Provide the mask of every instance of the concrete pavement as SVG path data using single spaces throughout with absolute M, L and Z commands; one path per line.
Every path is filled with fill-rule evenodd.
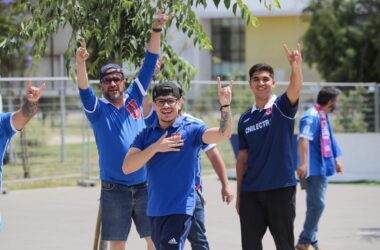
M 12 191 L 5 195 L 0 195 L 0 212 L 4 220 L 3 230 L 0 234 L 0 250 L 43 250 L 47 249 L 62 250 L 75 250 L 92 249 L 98 205 L 99 187 L 64 187 L 58 188 Z M 319 242 L 322 247 L 327 250 L 375 250 L 380 249 L 380 186 L 374 186 L 335 184 L 330 184 L 328 188 L 327 201 L 327 206 L 320 224 Z M 206 200 L 206 226 L 211 248 L 215 250 L 241 250 L 239 220 L 233 204 L 227 206 L 221 202 L 219 182 L 215 176 L 204 177 L 204 193 Z M 305 192 L 297 189 L 297 216 L 295 224 L 295 232 L 296 238 L 301 231 L 305 212 Z M 127 243 L 127 248 L 136 250 L 145 249 L 145 241 L 139 239 L 134 228 Z M 275 250 L 274 244 L 268 230 L 263 240 L 264 250 Z M 233 180 L 231 184 L 234 190 L 236 184 Z M 186 250 L 191 249 L 187 243 Z

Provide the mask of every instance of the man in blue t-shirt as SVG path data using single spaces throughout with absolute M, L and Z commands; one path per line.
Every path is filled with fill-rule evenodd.
M 32 86 L 31 80 L 27 82 L 27 90 L 26 101 L 20 109 L 14 112 L 0 113 L 0 168 L 0 194 L 2 191 L 2 168 L 4 155 L 8 145 L 12 137 L 17 131 L 21 131 L 24 127 L 32 118 L 38 111 L 38 102 L 45 87 L 44 82 L 39 88 Z
M 305 222 L 297 244 L 295 249 L 302 250 L 320 250 L 317 238 L 318 224 L 325 206 L 325 195 L 328 181 L 327 177 L 332 175 L 336 172 L 343 173 L 343 166 L 337 157 L 341 156 L 341 151 L 335 139 L 328 114 L 334 111 L 339 100 L 340 91 L 333 87 L 324 87 L 318 92 L 317 103 L 307 111 L 300 121 L 299 128 L 300 133 L 299 138 L 300 165 L 297 169 L 297 174 L 301 180 L 306 178 L 306 185 L 307 207 Z
M 202 185 L 201 174 L 202 170 L 201 159 L 201 152 L 198 153 L 198 169 L 196 172 L 195 188 L 196 186 L 195 201 L 195 207 L 191 225 L 187 238 L 191 245 L 192 250 L 209 250 L 210 248 L 206 235 L 205 218 L 205 211 L 204 209 L 205 201 L 202 194 Z M 233 200 L 234 196 L 228 181 L 227 173 L 225 165 L 220 153 L 215 144 L 205 144 L 201 146 L 201 151 L 205 152 L 213 167 L 221 183 L 222 187 L 221 191 L 222 201 L 227 203 L 227 206 Z M 158 119 L 157 114 L 153 109 L 151 100 L 147 100 L 147 95 L 144 99 L 144 119 L 147 126 L 151 125 Z M 201 120 L 183 112 L 183 104 L 182 104 L 180 113 L 184 118 L 184 122 L 206 124 Z
M 219 128 L 208 128 L 203 124 L 187 122 L 184 116 L 179 116 L 182 99 L 180 88 L 176 84 L 169 82 L 156 85 L 152 91 L 153 104 L 158 116 L 157 121 L 143 130 L 135 139 L 124 160 L 123 171 L 128 174 L 138 171 L 146 164 L 148 176 L 148 215 L 150 219 L 152 230 L 152 238 L 156 248 L 161 250 L 170 249 L 183 249 L 185 240 L 191 225 L 191 218 L 194 212 L 195 200 L 195 180 L 198 168 L 198 159 L 199 151 L 202 145 L 216 143 L 229 138 L 231 134 L 231 113 L 230 109 L 231 97 L 231 85 L 223 88 L 218 77 L 218 93 L 221 106 L 221 119 Z
M 99 158 L 100 176 L 102 183 L 101 193 L 102 223 L 101 240 L 111 241 L 111 249 L 125 249 L 125 243 L 129 234 L 133 219 L 140 237 L 146 239 L 148 249 L 155 249 L 150 237 L 151 232 L 148 219 L 146 215 L 147 194 L 146 173 L 145 166 L 131 175 L 124 175 L 122 171 L 123 159 L 135 137 L 145 126 L 142 113 L 142 102 L 150 83 L 156 64 L 160 47 L 160 32 L 165 24 L 169 17 L 160 12 L 155 20 L 144 62 L 138 76 L 129 87 L 125 90 L 124 74 L 120 66 L 116 64 L 108 64 L 101 67 L 100 74 L 100 88 L 104 97 L 97 98 L 91 86 L 89 86 L 86 68 L 86 61 L 89 57 L 84 40 L 76 55 L 78 84 L 79 91 L 86 115 L 93 129 L 98 149 Z
M 262 250 L 262 240 L 267 228 L 269 228 L 278 250 L 287 250 L 294 249 L 294 233 L 296 178 L 294 173 L 295 163 L 293 156 L 293 139 L 295 116 L 297 111 L 298 101 L 303 79 L 302 74 L 302 61 L 300 44 L 297 44 L 297 50 L 290 51 L 285 44 L 284 49 L 291 68 L 290 83 L 286 92 L 278 97 L 272 94 L 272 90 L 275 86 L 274 73 L 273 68 L 266 64 L 255 64 L 249 71 L 249 86 L 255 97 L 256 103 L 240 117 L 238 125 L 239 153 L 237 159 L 237 199 L 236 208 L 240 218 L 242 246 L 243 250 Z

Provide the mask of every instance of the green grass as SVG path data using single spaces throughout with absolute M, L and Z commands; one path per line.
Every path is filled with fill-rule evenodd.
M 348 184 L 353 185 L 351 184 L 358 185 L 365 185 L 374 186 L 378 186 L 380 185 L 380 181 L 373 181 L 361 180 L 357 180 L 359 181 L 354 181 L 338 182 L 330 182 L 330 183 L 342 185 L 346 185 Z
M 77 184 L 80 179 L 78 178 L 71 178 L 69 179 L 57 179 L 51 180 L 35 181 L 19 183 L 9 183 L 4 186 L 4 188 L 8 191 L 15 190 L 28 189 L 45 188 L 58 187 L 69 186 L 73 186 L 77 185 Z

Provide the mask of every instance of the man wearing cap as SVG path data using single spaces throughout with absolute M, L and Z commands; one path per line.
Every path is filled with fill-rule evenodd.
M 219 76 L 217 83 L 221 114 L 220 127 L 209 128 L 201 124 L 184 122 L 184 116 L 179 116 L 182 98 L 180 89 L 176 84 L 169 82 L 156 85 L 152 91 L 153 104 L 158 116 L 158 121 L 143 130 L 135 139 L 124 160 L 123 169 L 124 174 L 130 174 L 140 170 L 146 164 L 147 168 L 149 185 L 148 190 L 148 207 L 147 212 L 150 219 L 152 231 L 152 238 L 156 248 L 161 250 L 170 249 L 183 249 L 185 240 L 191 225 L 191 218 L 194 212 L 195 200 L 195 180 L 198 167 L 198 154 L 201 147 L 204 143 L 208 144 L 217 143 L 230 137 L 232 129 L 230 104 L 232 95 L 230 86 L 222 88 Z
M 102 182 L 101 196 L 102 220 L 101 240 L 111 241 L 111 250 L 125 249 L 126 242 L 133 220 L 140 237 L 146 239 L 149 250 L 154 248 L 150 237 L 151 233 L 149 221 L 146 215 L 147 191 L 145 166 L 131 175 L 124 175 L 122 169 L 123 159 L 135 137 L 145 126 L 142 114 L 142 102 L 151 80 L 157 62 L 160 45 L 160 31 L 168 19 L 161 11 L 154 22 L 154 26 L 144 61 L 138 76 L 126 91 L 124 76 L 121 66 L 114 64 L 108 64 L 101 67 L 100 74 L 100 88 L 104 97 L 98 99 L 90 85 L 89 87 L 85 61 L 89 58 L 84 40 L 81 47 L 77 49 L 76 58 L 78 83 L 80 96 L 85 109 L 85 113 L 93 128 L 99 155 L 100 178 Z
M 202 190 L 203 189 L 201 177 L 202 168 L 201 161 L 201 152 L 199 152 L 198 157 L 195 184 L 196 193 L 195 194 L 195 207 L 191 225 L 187 238 L 191 245 L 191 250 L 208 250 L 210 249 L 206 234 L 205 219 L 205 209 L 204 211 L 205 200 L 203 199 Z M 228 180 L 226 167 L 221 155 L 215 144 L 203 144 L 201 147 L 201 151 L 205 152 L 221 183 L 221 191 L 222 201 L 227 203 L 227 206 L 233 200 L 234 196 Z M 144 98 L 144 119 L 147 126 L 151 125 L 158 120 L 157 114 L 153 108 L 153 104 L 146 95 Z M 205 124 L 203 121 L 183 111 L 183 107 L 184 101 L 181 105 L 180 115 L 184 117 L 183 122 Z M 183 91 L 179 85 L 182 94 Z M 180 100 L 184 100 L 183 96 Z

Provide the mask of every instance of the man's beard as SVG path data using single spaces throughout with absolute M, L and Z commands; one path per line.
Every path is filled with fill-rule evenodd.
M 333 113 L 336 109 L 337 108 L 336 105 L 332 105 L 331 107 L 330 105 L 330 113 Z
M 116 94 L 111 95 L 109 92 L 104 92 L 103 94 L 105 98 L 111 102 L 116 102 L 120 100 L 123 96 L 121 92 L 122 91 L 117 90 Z

